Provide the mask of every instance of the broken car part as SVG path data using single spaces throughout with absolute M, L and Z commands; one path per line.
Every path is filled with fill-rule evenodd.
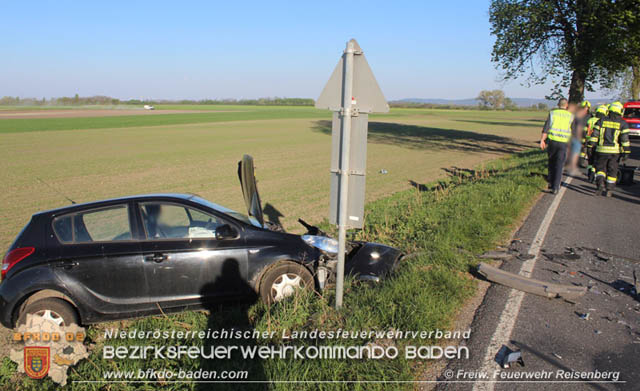
M 582 296 L 586 293 L 586 287 L 580 287 L 550 283 L 534 279 L 507 272 L 495 267 L 482 263 L 478 267 L 478 273 L 482 275 L 490 281 L 529 293 L 535 294 L 541 296 L 551 298 L 561 297 L 565 299 L 575 299 Z

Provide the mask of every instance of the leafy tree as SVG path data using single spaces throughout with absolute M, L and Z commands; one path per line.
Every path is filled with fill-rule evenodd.
M 482 90 L 476 99 L 479 101 L 479 105 L 483 108 L 499 109 L 503 107 L 505 102 L 505 93 L 501 90 Z
M 640 0 L 617 0 L 611 7 L 609 14 L 610 23 L 605 24 L 602 28 L 605 35 L 610 38 L 605 42 L 604 52 L 608 55 L 601 57 L 599 64 L 603 71 L 600 83 L 606 88 L 617 93 L 623 99 L 640 100 Z
M 557 98 L 565 87 L 569 87 L 569 100 L 575 102 L 583 99 L 585 89 L 593 91 L 592 83 L 597 77 L 599 69 L 595 66 L 606 53 L 599 50 L 607 39 L 602 25 L 609 22 L 608 16 L 610 0 L 492 0 L 490 7 L 491 32 L 496 38 L 492 53 L 492 59 L 504 73 L 504 79 L 513 79 L 528 74 L 528 84 L 543 84 L 550 78 L 554 81 L 555 85 L 550 98 Z
M 509 99 L 508 97 L 504 99 L 504 103 L 503 105 L 505 110 L 517 110 L 518 108 L 517 104 L 510 98 Z

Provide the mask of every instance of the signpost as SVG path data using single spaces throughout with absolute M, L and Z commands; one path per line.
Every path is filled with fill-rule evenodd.
M 367 62 L 363 52 L 355 40 L 351 39 L 347 44 L 344 52 L 316 103 L 315 107 L 333 110 L 332 133 L 331 183 L 330 223 L 338 225 L 339 233 L 338 259 L 336 289 L 336 308 L 341 308 L 343 299 L 344 269 L 346 245 L 346 230 L 350 228 L 363 228 L 366 164 L 366 148 L 368 125 L 368 114 L 375 112 L 389 112 L 389 107 Z

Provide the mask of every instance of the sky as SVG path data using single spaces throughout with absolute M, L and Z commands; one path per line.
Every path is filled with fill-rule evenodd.
M 475 97 L 482 89 L 503 89 L 508 97 L 541 98 L 550 92 L 551 85 L 525 87 L 518 81 L 503 82 L 490 59 L 493 41 L 488 20 L 489 1 L 357 1 L 247 1 L 82 1 L 14 2 L 4 0 L 0 5 L 0 96 L 42 97 L 106 95 L 123 99 L 245 99 L 263 97 L 294 97 L 317 98 L 343 51 L 347 41 L 353 37 L 358 41 L 387 99 L 418 98 L 458 99 Z

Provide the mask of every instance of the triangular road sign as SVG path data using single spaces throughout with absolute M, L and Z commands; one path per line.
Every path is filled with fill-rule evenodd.
M 385 113 L 389 111 L 389 107 L 383 94 L 364 55 L 358 44 L 355 40 L 351 40 L 355 47 L 354 59 L 352 103 L 360 112 L 369 113 L 377 112 L 380 113 Z M 343 107 L 342 101 L 343 93 L 344 57 L 343 55 L 329 79 L 315 105 L 316 108 L 338 111 Z

